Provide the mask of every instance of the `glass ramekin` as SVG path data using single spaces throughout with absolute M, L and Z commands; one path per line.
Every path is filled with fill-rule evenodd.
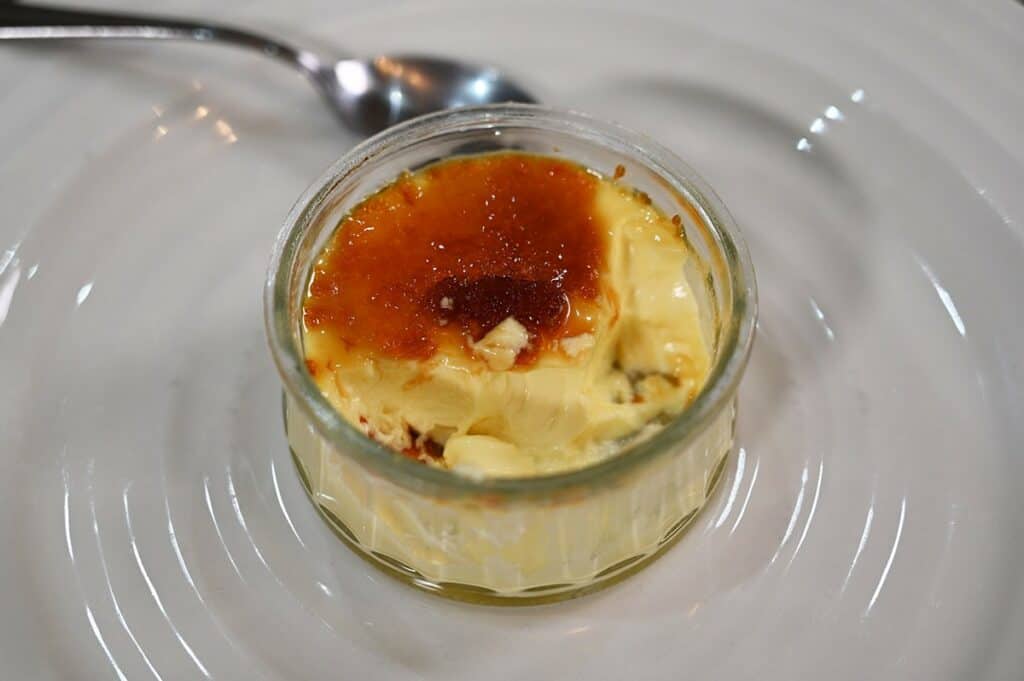
M 536 603 L 574 596 L 613 582 L 638 569 L 676 539 L 708 500 L 733 444 L 737 387 L 749 354 L 756 313 L 755 281 L 747 249 L 730 215 L 710 188 L 680 159 L 648 138 L 583 115 L 527 105 L 499 105 L 461 109 L 422 117 L 387 130 L 351 150 L 308 189 L 290 213 L 276 242 L 265 290 L 265 315 L 270 347 L 283 382 L 285 423 L 289 445 L 303 482 L 317 508 L 348 546 L 387 572 L 421 588 L 463 600 L 508 603 Z M 610 175 L 620 163 L 626 168 L 626 182 L 647 194 L 667 214 L 680 214 L 684 236 L 696 257 L 690 258 L 685 271 L 700 306 L 705 336 L 713 355 L 713 368 L 703 390 L 687 409 L 645 440 L 608 459 L 580 470 L 520 479 L 473 479 L 420 463 L 376 443 L 354 428 L 327 402 L 305 369 L 302 345 L 302 304 L 314 260 L 342 217 L 354 204 L 403 172 L 450 156 L 512 148 L 565 158 Z

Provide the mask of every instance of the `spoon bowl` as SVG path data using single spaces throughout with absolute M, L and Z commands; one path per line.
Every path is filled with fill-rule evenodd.
M 381 56 L 370 60 L 343 60 L 320 70 L 317 75 L 322 90 L 347 126 L 366 134 L 371 134 L 405 120 L 438 110 L 483 104 L 507 102 L 535 103 L 534 98 L 521 87 L 494 69 L 438 58 L 411 55 L 396 57 Z

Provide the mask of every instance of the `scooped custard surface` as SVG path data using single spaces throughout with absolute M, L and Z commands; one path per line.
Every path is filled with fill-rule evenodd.
M 404 175 L 362 201 L 344 217 L 315 263 L 303 306 L 304 350 L 308 370 L 328 401 L 365 435 L 424 463 L 475 477 L 526 477 L 579 468 L 608 457 L 686 407 L 703 385 L 711 365 L 696 303 L 683 269 L 693 256 L 680 233 L 679 220 L 662 214 L 647 197 L 622 182 L 559 158 L 513 152 L 456 157 Z

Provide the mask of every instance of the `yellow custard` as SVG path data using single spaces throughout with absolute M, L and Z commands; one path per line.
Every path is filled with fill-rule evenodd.
M 678 224 L 619 179 L 605 177 L 564 160 L 512 152 L 456 158 L 404 175 L 359 204 L 344 217 L 316 263 L 303 306 L 303 344 L 308 369 L 325 397 L 348 421 L 379 442 L 428 464 L 475 477 L 525 477 L 579 468 L 607 458 L 684 409 L 704 385 L 711 364 L 697 305 L 683 270 L 691 255 Z

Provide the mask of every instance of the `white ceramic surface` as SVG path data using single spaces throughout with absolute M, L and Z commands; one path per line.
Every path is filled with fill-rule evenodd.
M 1018 120 L 1024 107 L 1024 7 L 1008 0 L 968 3 L 800 1 L 665 4 L 441 3 L 321 2 L 295 9 L 261 3 L 172 2 L 165 11 L 204 13 L 360 50 L 436 51 L 503 64 L 550 104 L 578 108 L 641 129 L 677 151 L 714 185 L 745 231 L 758 272 L 762 322 L 741 397 L 739 450 L 711 507 L 674 549 L 643 572 L 605 592 L 554 606 L 505 610 L 446 602 L 395 583 L 360 561 L 336 540 L 306 500 L 284 446 L 278 383 L 264 346 L 258 297 L 271 243 L 286 211 L 308 182 L 353 143 L 298 77 L 278 67 L 225 49 L 170 45 L 0 46 L 0 599 L 0 677 L 13 679 L 638 678 L 1013 679 L 1024 671 L 1024 458 L 1024 313 L 1024 134 Z

